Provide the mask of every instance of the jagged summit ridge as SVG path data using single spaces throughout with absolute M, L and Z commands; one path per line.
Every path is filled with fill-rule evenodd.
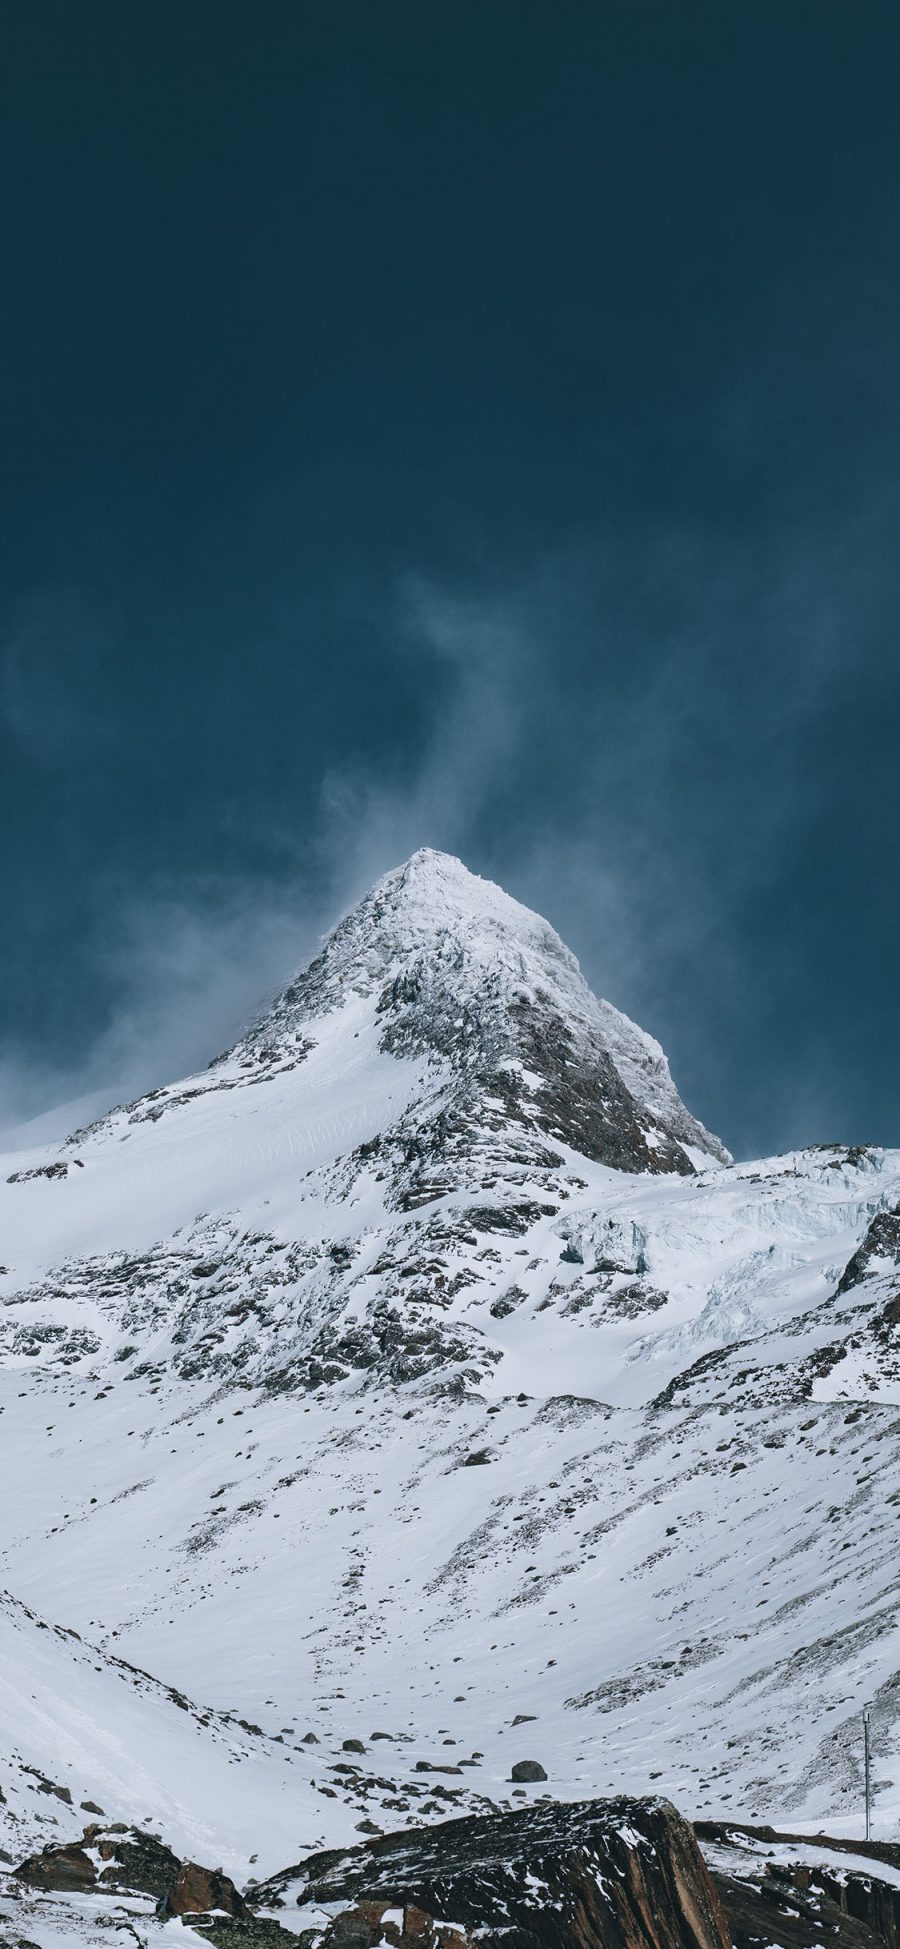
M 593 996 L 572 953 L 547 921 L 446 853 L 423 849 L 385 876 L 328 937 L 317 957 L 285 988 L 267 1012 L 229 1055 L 245 1065 L 292 1060 L 306 1045 L 316 1019 L 346 1005 L 349 996 L 376 996 L 380 1048 L 396 1055 L 425 1054 L 499 1094 L 511 1114 L 529 1098 L 529 1114 L 547 1133 L 596 1159 L 624 1169 L 691 1170 L 690 1152 L 725 1163 L 730 1155 L 681 1103 L 660 1044 L 609 1003 Z
M 341 1005 L 349 992 L 368 995 L 396 966 L 428 958 L 443 969 L 462 995 L 483 984 L 489 973 L 513 1000 L 536 975 L 561 986 L 575 1006 L 589 994 L 575 958 L 549 923 L 508 895 L 502 888 L 471 873 L 458 858 L 423 848 L 402 865 L 383 876 L 357 906 L 337 924 L 310 965 L 296 975 L 251 1032 L 255 1036 L 268 1026 Z

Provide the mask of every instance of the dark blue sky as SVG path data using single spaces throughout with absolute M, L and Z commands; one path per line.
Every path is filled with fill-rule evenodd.
M 86 1091 L 130 1092 L 207 1060 L 350 898 L 421 843 L 448 847 L 548 914 L 579 953 L 592 984 L 661 1036 L 686 1099 L 740 1154 L 833 1137 L 900 1142 L 897 748 L 900 725 L 900 16 L 889 2 L 710 4 L 347 4 L 23 0 L 6 14 L 2 81 L 2 561 L 0 565 L 1 1125 Z

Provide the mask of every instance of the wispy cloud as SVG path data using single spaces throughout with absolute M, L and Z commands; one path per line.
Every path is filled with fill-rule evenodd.
M 772 996 L 754 993 L 760 962 L 748 955 L 754 903 L 779 883 L 829 796 L 822 755 L 848 683 L 885 677 L 882 618 L 886 591 L 874 566 L 890 511 L 875 508 L 841 544 L 825 549 L 820 534 L 771 536 L 751 552 L 738 541 L 669 530 L 627 546 L 609 541 L 556 554 L 502 587 L 447 588 L 411 575 L 397 592 L 389 624 L 428 700 L 418 738 L 387 773 L 378 753 L 323 773 L 312 830 L 272 836 L 280 870 L 264 881 L 189 877 L 134 889 L 97 888 L 104 919 L 93 953 L 119 1000 L 106 1030 L 65 1072 L 42 1072 L 10 1048 L 0 1075 L 7 1124 L 56 1100 L 98 1091 L 111 1102 L 207 1062 L 313 949 L 320 933 L 382 873 L 424 843 L 452 850 L 549 916 L 575 947 L 593 984 L 664 1036 L 680 1077 L 715 1099 L 717 1077 L 745 1095 L 761 1125 L 780 1123 L 784 1142 L 807 1133 L 814 1109 L 832 1129 L 841 1120 L 801 1067 L 774 1080 L 765 1067 L 743 1081 L 728 1068 L 751 1043 L 737 1019 L 749 1010 L 763 1039 Z M 43 723 L 44 687 L 58 666 L 57 635 L 44 616 L 8 645 L 0 704 L 22 738 L 63 739 L 78 713 L 72 695 Z M 791 977 L 775 940 L 768 948 L 773 994 Z
M 394 614 L 395 628 L 433 693 L 427 732 L 419 747 L 410 753 L 405 777 L 386 781 L 377 762 L 330 770 L 322 780 L 318 849 L 332 884 L 348 898 L 363 891 L 378 874 L 424 844 L 461 852 L 477 842 L 494 806 L 507 797 L 518 760 L 529 744 L 531 720 L 541 685 L 539 653 L 512 604 L 443 589 L 411 576 L 399 591 Z

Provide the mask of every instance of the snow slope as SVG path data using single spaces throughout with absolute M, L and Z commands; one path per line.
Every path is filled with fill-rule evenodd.
M 0 1192 L 0 1373 L 3 1715 L 1 1842 L 11 1856 L 72 1829 L 85 1798 L 116 1818 L 154 1822 L 177 1849 L 260 1877 L 322 1843 L 528 1794 L 508 1782 L 513 1759 L 538 1757 L 557 1796 L 664 1790 L 686 1811 L 856 1830 L 860 1789 L 859 1707 L 874 1698 L 877 1833 L 898 1812 L 898 1578 L 891 1544 L 900 1485 L 900 1153 L 829 1147 L 738 1166 L 680 1103 L 659 1045 L 588 991 L 572 957 L 547 924 L 443 856 L 424 853 L 381 882 L 243 1039 L 204 1074 L 159 1090 L 56 1146 L 7 1157 Z

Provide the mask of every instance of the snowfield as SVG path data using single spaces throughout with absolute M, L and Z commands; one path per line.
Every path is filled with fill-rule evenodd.
M 442 855 L 422 853 L 381 883 L 235 1048 L 200 1076 L 161 1089 L 58 1145 L 4 1157 L 0 1190 L 0 1399 L 3 1601 L 0 1606 L 1 1844 L 10 1858 L 80 1829 L 86 1799 L 115 1819 L 153 1825 L 177 1851 L 259 1879 L 321 1844 L 530 1797 L 665 1792 L 685 1811 L 861 1834 L 861 1705 L 872 1699 L 876 1836 L 892 1832 L 900 1809 L 900 1572 L 895 1542 L 900 1470 L 900 1152 L 829 1147 L 738 1165 L 683 1107 L 658 1044 L 587 990 L 574 960 L 547 924 Z M 513 1787 L 509 1767 L 523 1757 L 541 1761 L 548 1786 Z

